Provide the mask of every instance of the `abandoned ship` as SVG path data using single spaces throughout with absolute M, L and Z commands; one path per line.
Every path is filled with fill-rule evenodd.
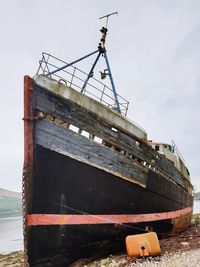
M 68 266 L 73 262 L 81 258 L 88 258 L 95 255 L 104 255 L 124 250 L 126 235 L 140 233 L 153 230 L 159 234 L 179 233 L 190 225 L 193 203 L 193 191 L 188 170 L 180 154 L 174 145 L 148 141 L 146 131 L 127 118 L 128 102 L 117 94 L 105 47 L 107 28 L 103 27 L 101 40 L 97 50 L 71 63 L 67 63 L 47 53 L 43 53 L 37 74 L 32 78 L 28 76 L 24 76 L 24 132 L 25 144 L 23 182 L 23 195 L 25 258 L 25 266 Z M 93 73 L 100 56 L 105 59 L 106 69 L 101 74 L 102 79 L 106 78 L 110 80 L 111 88 L 95 78 Z M 76 67 L 76 63 L 84 60 L 93 55 L 97 56 L 88 74 Z

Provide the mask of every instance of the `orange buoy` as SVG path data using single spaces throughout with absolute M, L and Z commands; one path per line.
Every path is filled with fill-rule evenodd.
M 156 233 L 154 232 L 150 232 L 148 233 L 140 234 L 127 236 L 126 239 L 126 245 L 127 253 L 129 257 L 135 257 L 152 256 L 156 256 L 161 254 L 161 251 L 158 238 Z

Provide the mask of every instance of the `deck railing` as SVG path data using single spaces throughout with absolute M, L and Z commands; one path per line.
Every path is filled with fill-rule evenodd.
M 74 88 L 80 92 L 86 80 L 88 75 L 87 73 L 72 65 L 53 74 L 50 73 L 68 63 L 54 56 L 44 52 L 42 54 L 42 58 L 39 62 L 39 66 L 37 74 L 42 74 L 50 77 L 64 83 L 68 86 Z M 101 102 L 110 108 L 116 110 L 115 99 L 113 92 L 109 87 L 100 81 L 93 77 L 90 77 L 89 81 L 88 81 L 86 86 L 82 93 L 91 97 Z M 122 115 L 126 116 L 128 110 L 129 102 L 119 95 L 117 93 L 117 97 L 119 102 L 120 110 Z

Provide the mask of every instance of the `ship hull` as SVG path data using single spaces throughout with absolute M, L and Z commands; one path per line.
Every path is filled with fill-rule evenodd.
M 39 146 L 35 147 L 34 170 L 33 174 L 35 178 L 32 185 L 31 206 L 27 222 L 28 226 L 28 255 L 31 266 L 42 266 L 46 264 L 53 264 L 50 266 L 64 266 L 80 258 L 87 258 L 96 255 L 111 253 L 118 251 L 123 251 L 125 247 L 125 237 L 130 234 L 141 233 L 147 229 L 152 229 L 159 234 L 166 233 L 171 233 L 173 228 L 172 219 L 174 216 L 173 211 L 182 210 L 191 203 L 181 204 L 170 200 L 158 194 L 110 174 L 89 165 Z M 162 185 L 158 183 L 156 190 L 158 192 L 162 190 Z M 155 177 L 158 181 L 160 177 Z M 133 224 L 131 220 L 135 221 Z
M 55 123 L 55 119 L 48 115 L 45 120 L 43 115 L 39 117 L 38 112 L 56 111 L 58 117 L 58 111 L 65 113 L 63 116 L 72 112 L 71 104 L 68 100 L 61 105 L 57 102 L 57 109 L 53 108 L 48 99 L 54 99 L 56 104 L 56 95 L 46 92 L 44 88 L 40 88 L 27 76 L 25 83 L 25 190 L 25 235 L 27 258 L 30 266 L 67 266 L 78 259 L 114 253 L 125 249 L 125 239 L 127 235 L 153 230 L 160 235 L 182 231 L 188 227 L 191 218 L 193 199 L 176 172 L 173 173 L 181 182 L 176 182 L 150 168 L 146 169 L 137 162 L 118 153 L 107 146 L 103 146 L 69 129 L 69 121 L 64 121 L 67 127 L 62 127 L 63 123 Z M 63 106 L 68 108 L 67 113 L 63 110 Z M 47 109 L 41 111 L 43 105 Z

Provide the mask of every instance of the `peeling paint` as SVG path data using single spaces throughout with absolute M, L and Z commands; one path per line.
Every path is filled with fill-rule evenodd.
M 33 78 L 37 84 L 49 90 L 50 91 L 55 93 L 67 99 L 68 99 L 94 113 L 100 117 L 101 119 L 106 120 L 112 124 L 113 126 L 115 125 L 120 128 L 127 132 L 132 134 L 141 139 L 145 141 L 147 141 L 147 134 L 145 130 L 134 122 L 132 122 L 117 112 L 111 109 L 99 102 L 87 96 L 80 93 L 72 88 L 65 85 L 43 75 L 38 75 Z

